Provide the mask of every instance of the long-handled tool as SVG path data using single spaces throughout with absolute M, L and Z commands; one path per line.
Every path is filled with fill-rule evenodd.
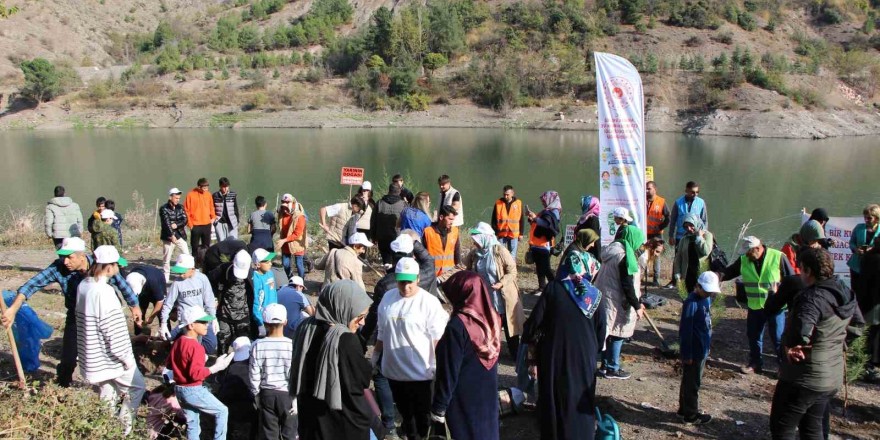
M 365 259 L 358 256 L 358 258 L 363 264 L 369 268 L 378 276 L 381 278 L 385 275 L 380 272 L 370 263 Z M 338 237 L 333 231 L 325 231 L 331 238 L 341 243 L 343 242 L 340 237 Z M 329 254 L 329 248 L 322 247 L 322 251 Z
M 651 327 L 654 331 L 661 341 L 661 346 L 659 350 L 664 357 L 669 358 L 675 358 L 678 354 L 678 350 L 670 346 L 666 341 L 664 337 L 655 324 L 646 309 L 644 315 Z
M 5 329 L 8 337 L 13 357 L 19 380 L 19 387 L 22 389 L 26 389 L 26 380 L 19 355 L 11 326 Z M 0 313 L 5 313 L 7 307 L 4 299 L 0 296 Z

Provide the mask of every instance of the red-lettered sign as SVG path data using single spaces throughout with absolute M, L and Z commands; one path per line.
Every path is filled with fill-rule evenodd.
M 342 167 L 341 170 L 341 179 L 340 183 L 343 185 L 362 185 L 364 178 L 364 168 Z

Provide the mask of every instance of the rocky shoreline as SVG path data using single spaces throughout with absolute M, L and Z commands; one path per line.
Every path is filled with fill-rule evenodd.
M 521 108 L 500 112 L 467 104 L 433 105 L 428 111 L 403 113 L 391 111 L 368 112 L 354 106 L 343 105 L 297 110 L 262 110 L 242 111 L 237 107 L 197 108 L 172 105 L 115 109 L 70 109 L 53 102 L 32 109 L 0 114 L 0 130 L 30 129 L 52 130 L 103 128 L 369 128 L 392 127 L 421 128 L 499 128 L 596 131 L 596 105 L 566 107 L 564 120 L 559 120 L 559 107 Z M 646 128 L 648 132 L 676 132 L 696 135 L 733 136 L 755 138 L 819 139 L 832 137 L 880 135 L 880 113 L 863 110 L 847 110 L 835 108 L 811 111 L 800 109 L 765 111 L 737 110 L 718 110 L 705 114 L 682 115 L 673 108 L 653 106 L 647 113 Z

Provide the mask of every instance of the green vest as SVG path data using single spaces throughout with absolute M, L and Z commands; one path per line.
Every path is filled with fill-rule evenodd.
M 753 262 L 749 260 L 746 255 L 741 256 L 741 276 L 747 295 L 748 300 L 747 304 L 750 310 L 762 310 L 768 295 L 776 292 L 781 281 L 780 266 L 781 260 L 785 256 L 779 251 L 765 247 L 765 254 L 761 274 L 757 273 Z

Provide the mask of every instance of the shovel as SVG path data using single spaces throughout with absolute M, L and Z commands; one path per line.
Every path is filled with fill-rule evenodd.
M 661 341 L 661 346 L 659 349 L 663 357 L 668 358 L 676 358 L 679 354 L 679 349 L 676 347 L 671 347 L 666 341 L 662 334 L 659 330 L 654 323 L 646 309 L 644 315 L 651 327 L 657 335 Z

